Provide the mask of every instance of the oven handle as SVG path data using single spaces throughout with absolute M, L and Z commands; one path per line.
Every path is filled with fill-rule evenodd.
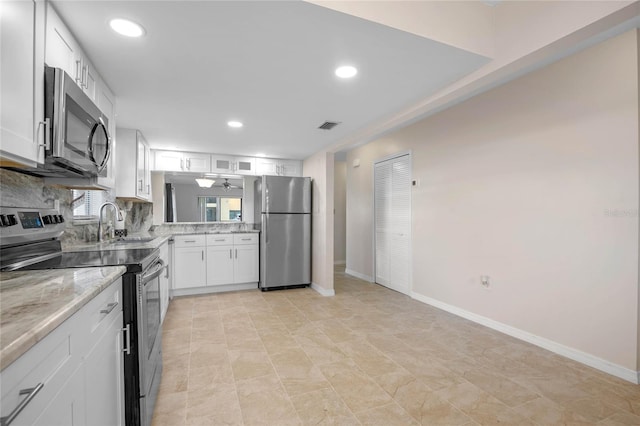
M 155 264 L 155 269 L 153 269 L 153 271 L 146 274 L 142 276 L 141 281 L 143 285 L 154 279 L 160 275 L 161 275 L 162 271 L 167 267 L 161 259 L 159 259 Z

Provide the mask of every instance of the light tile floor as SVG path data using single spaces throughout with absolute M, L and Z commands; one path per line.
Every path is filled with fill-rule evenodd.
M 335 281 L 336 297 L 324 297 L 310 289 L 267 292 L 249 291 L 173 299 L 163 329 L 164 371 L 152 425 L 287 425 L 310 424 L 345 425 L 475 425 L 479 424 L 548 425 L 640 425 L 640 387 L 434 308 L 383 287 L 353 278 L 336 268 Z

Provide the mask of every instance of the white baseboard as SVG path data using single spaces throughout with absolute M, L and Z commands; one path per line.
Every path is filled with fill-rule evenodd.
M 323 296 L 335 296 L 335 290 L 333 289 L 326 289 L 322 287 L 317 284 L 312 282 L 311 284 L 311 288 L 319 293 Z
M 258 283 L 244 283 L 242 284 L 234 284 L 214 286 L 199 287 L 180 289 L 173 289 L 169 292 L 171 297 L 178 296 L 183 296 L 198 295 L 234 291 L 251 290 L 258 289 Z
M 640 384 L 640 371 L 635 371 L 595 356 L 536 335 L 463 309 L 428 297 L 414 292 L 412 292 L 411 297 L 417 300 L 474 322 L 545 349 L 573 360 L 597 369 L 612 375 L 636 384 Z
M 346 274 L 351 275 L 357 278 L 364 280 L 368 282 L 374 282 L 373 277 L 366 275 L 360 273 L 349 269 L 346 269 L 345 272 Z
M 334 265 L 346 265 L 346 260 L 336 260 L 335 262 L 334 260 Z

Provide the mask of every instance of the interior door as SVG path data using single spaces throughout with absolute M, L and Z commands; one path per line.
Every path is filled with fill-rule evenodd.
M 374 167 L 374 198 L 375 220 L 375 282 L 406 294 L 410 293 L 410 267 L 411 255 L 410 251 L 411 221 L 411 185 L 410 154 L 397 157 L 376 163 Z

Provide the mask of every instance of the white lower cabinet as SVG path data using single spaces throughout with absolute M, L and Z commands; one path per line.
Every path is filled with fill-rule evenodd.
M 213 234 L 207 236 L 207 285 L 211 286 L 258 282 L 258 234 L 254 233 L 248 233 L 246 234 Z
M 124 425 L 124 382 L 122 349 L 123 341 L 122 327 L 123 323 L 122 315 L 118 315 L 111 320 L 109 325 L 85 359 L 86 421 L 86 425 Z
M 174 294 L 180 295 L 253 288 L 257 283 L 259 278 L 258 267 L 259 251 L 258 247 L 259 233 L 240 233 L 228 234 L 222 233 L 218 234 L 176 236 L 174 252 Z
M 220 246 L 207 246 L 207 285 L 210 286 L 230 284 L 234 282 L 234 272 L 233 245 L 224 245 Z
M 181 235 L 174 238 L 174 246 L 175 252 L 174 256 L 175 274 L 174 289 L 182 289 L 202 287 L 206 286 L 206 247 L 204 235 Z
M 17 414 L 11 423 L 13 426 L 24 425 L 124 425 L 124 404 L 122 336 L 122 280 L 119 278 L 20 357 L 0 372 L 1 393 L 0 404 L 0 417 L 7 418 L 26 398 L 30 398 L 24 409 Z M 8 419 L 3 419 L 2 424 L 8 423 Z

